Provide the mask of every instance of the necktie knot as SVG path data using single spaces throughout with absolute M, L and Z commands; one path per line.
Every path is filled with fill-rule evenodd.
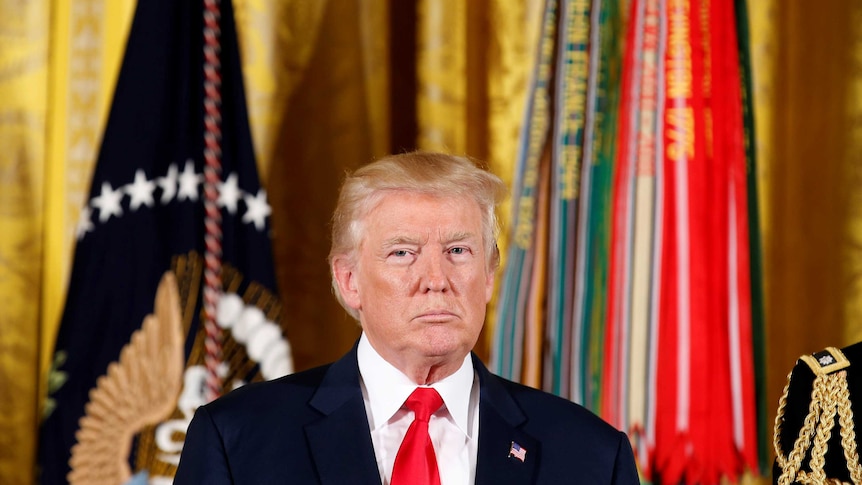
M 420 387 L 414 390 L 405 402 L 405 405 L 414 412 L 414 419 L 423 422 L 428 422 L 432 414 L 439 409 L 443 402 L 442 398 L 436 390 L 430 387 L 426 388 Z

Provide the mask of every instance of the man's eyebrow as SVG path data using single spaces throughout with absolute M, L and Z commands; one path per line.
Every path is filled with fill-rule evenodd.
M 418 238 L 406 236 L 397 236 L 384 240 L 382 244 L 384 248 L 401 244 L 420 246 L 424 243 L 422 240 Z M 456 242 L 462 242 L 478 238 L 478 235 L 472 232 L 464 231 L 459 231 L 447 235 L 444 239 L 445 243 L 448 244 Z
M 383 246 L 387 247 L 390 246 L 403 244 L 414 245 L 419 245 L 422 243 L 418 239 L 405 236 L 396 236 L 383 241 Z
M 445 239 L 447 243 L 467 241 L 468 240 L 474 239 L 478 237 L 475 233 L 464 231 L 460 231 L 448 235 Z

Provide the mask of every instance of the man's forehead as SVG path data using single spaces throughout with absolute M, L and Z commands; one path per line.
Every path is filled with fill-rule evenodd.
M 376 200 L 369 204 L 367 212 L 357 222 L 357 229 L 362 228 L 361 240 L 374 240 L 374 245 L 389 245 L 403 243 L 424 244 L 430 241 L 444 242 L 476 240 L 482 239 L 483 225 L 481 210 L 477 201 L 469 196 L 446 196 L 408 191 L 388 191 L 377 195 Z
M 448 224 L 481 222 L 481 208 L 478 202 L 471 197 L 465 195 L 441 196 L 419 192 L 393 191 L 380 195 L 370 202 L 367 209 L 359 218 L 367 222 L 385 223 L 389 225 L 400 223 L 405 217 L 409 217 L 419 223 L 434 223 L 438 225 Z M 478 221 L 469 221 L 475 217 L 479 219 Z
M 371 200 L 370 211 L 373 212 L 374 208 L 386 202 L 394 199 L 398 199 L 399 203 L 404 203 L 405 199 L 409 199 L 413 202 L 432 201 L 442 202 L 451 201 L 457 201 L 459 206 L 473 205 L 474 203 L 478 208 L 479 202 L 471 194 L 456 192 L 442 192 L 428 191 L 419 189 L 401 188 L 391 188 L 387 189 L 381 189 L 373 194 Z

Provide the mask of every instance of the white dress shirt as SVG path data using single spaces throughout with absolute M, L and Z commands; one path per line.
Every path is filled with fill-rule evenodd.
M 444 406 L 430 417 L 429 432 L 436 455 L 442 485 L 474 484 L 478 444 L 479 384 L 473 368 L 471 357 L 468 353 L 460 367 L 454 374 L 430 386 L 438 391 L 444 402 Z M 357 354 L 362 392 L 378 468 L 383 485 L 389 485 L 396 455 L 409 426 L 413 420 L 413 412 L 403 406 L 404 402 L 417 386 L 411 379 L 386 361 L 375 351 L 363 332 L 358 345 Z

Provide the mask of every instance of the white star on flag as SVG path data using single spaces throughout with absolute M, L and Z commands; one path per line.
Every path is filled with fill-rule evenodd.
M 236 173 L 231 173 L 227 178 L 225 182 L 219 182 L 218 187 L 219 194 L 218 201 L 218 207 L 227 207 L 229 214 L 235 214 L 237 209 L 237 203 L 241 196 L 241 192 L 238 186 L 238 177 Z
M 202 176 L 194 172 L 194 162 L 190 159 L 187 160 L 183 171 L 179 176 L 179 188 L 177 198 L 180 201 L 187 200 L 196 201 L 198 197 L 198 186 L 201 181 Z
M 99 222 L 106 222 L 112 214 L 117 217 L 121 216 L 123 212 L 120 203 L 124 195 L 122 190 L 113 190 L 109 182 L 102 182 L 101 191 L 100 195 L 92 199 L 92 206 L 99 209 Z
M 154 203 L 153 195 L 156 185 L 154 182 L 148 180 L 143 170 L 138 169 L 135 174 L 134 182 L 126 186 L 125 191 L 130 197 L 130 209 L 135 212 L 142 204 L 148 207 L 152 207 Z
M 89 206 L 85 206 L 81 211 L 79 216 L 79 220 L 76 229 L 76 238 L 80 240 L 87 233 L 93 231 L 94 225 L 91 220 L 92 211 Z
M 178 172 L 176 164 L 171 164 L 168 169 L 168 173 L 164 177 L 160 177 L 157 182 L 159 186 L 162 190 L 161 203 L 166 204 L 175 196 L 177 189 L 177 184 Z
M 253 222 L 257 230 L 263 230 L 265 226 L 265 218 L 271 214 L 271 208 L 266 200 L 266 190 L 260 189 L 255 197 L 246 194 L 243 198 L 247 206 L 246 212 L 242 218 L 242 222 L 247 223 Z

